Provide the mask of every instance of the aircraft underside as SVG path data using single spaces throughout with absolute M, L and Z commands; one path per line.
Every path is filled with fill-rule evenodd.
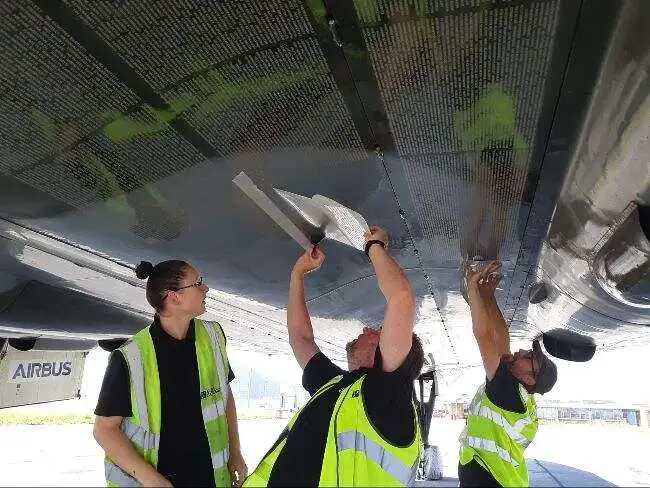
M 231 182 L 243 170 L 265 192 L 275 187 L 305 196 L 320 194 L 340 202 L 389 232 L 391 252 L 406 271 L 417 298 L 417 331 L 441 376 L 480 364 L 467 305 L 459 291 L 459 268 L 464 257 L 500 258 L 504 276 L 496 295 L 513 336 L 523 344 L 543 334 L 545 347 L 555 357 L 585 361 L 597 350 L 650 340 L 650 30 L 650 3 L 641 0 L 601 1 L 518 0 L 380 1 L 287 0 L 238 2 L 34 0 L 0 2 L 0 303 L 0 353 L 17 361 L 7 374 L 15 377 L 25 353 L 22 375 L 61 377 L 68 355 L 40 361 L 34 351 L 87 351 L 98 343 L 110 350 L 151 321 L 151 311 L 133 268 L 141 260 L 185 259 L 198 268 L 209 287 L 206 318 L 221 322 L 231 347 L 270 353 L 289 353 L 285 316 L 289 271 L 301 248 Z M 344 359 L 344 344 L 366 326 L 380 327 L 385 306 L 366 256 L 352 247 L 325 240 L 326 264 L 307 279 L 308 302 L 319 346 L 332 359 Z M 16 394 L 12 404 L 38 401 Z

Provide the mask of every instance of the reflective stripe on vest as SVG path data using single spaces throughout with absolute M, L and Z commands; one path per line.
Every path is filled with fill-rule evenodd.
M 144 370 L 142 364 L 142 359 L 139 347 L 135 342 L 130 342 L 121 348 L 123 355 L 127 361 L 130 375 L 130 379 L 135 395 L 139 419 L 141 425 L 145 430 L 149 431 L 149 421 L 147 413 L 147 406 L 145 390 Z
M 132 423 L 131 418 L 124 418 L 120 427 L 123 433 L 138 447 L 143 450 L 148 449 L 159 449 L 160 439 L 160 435 L 146 430 L 143 428 Z
M 525 448 L 532 442 L 522 434 L 523 427 L 524 428 L 532 423 L 532 419 L 530 417 L 521 419 L 512 425 L 499 413 L 493 410 L 484 404 L 478 403 L 471 411 L 472 415 L 480 416 L 488 419 L 504 429 L 504 430 L 513 441 Z
M 141 486 L 139 482 L 134 478 L 130 476 L 120 468 L 111 461 L 109 459 L 105 459 L 104 465 L 105 469 L 105 478 L 110 482 L 122 487 L 137 487 Z
M 202 414 L 203 418 L 206 423 L 212 420 L 214 420 L 223 415 L 225 415 L 225 410 L 224 406 L 222 402 L 218 402 L 213 404 L 212 404 L 202 408 Z
M 476 449 L 480 449 L 497 454 L 501 459 L 509 463 L 515 467 L 519 467 L 519 463 L 514 460 L 506 450 L 497 445 L 494 441 L 477 437 L 471 436 L 466 436 L 462 439 L 466 444 Z
M 465 428 L 459 438 L 461 445 L 459 456 L 460 463 L 464 465 L 475 459 L 488 471 L 501 486 L 527 486 L 529 481 L 528 470 L 525 462 L 524 451 L 534 437 L 538 426 L 534 396 L 530 394 L 520 385 L 518 387 L 522 402 L 525 408 L 525 412 L 514 412 L 501 408 L 490 400 L 485 390 L 485 385 L 481 385 L 471 403 Z
M 219 381 L 222 394 L 222 403 L 223 401 L 222 409 L 225 413 L 225 405 L 227 398 L 228 385 L 223 363 L 225 354 L 222 354 L 221 349 L 221 343 L 218 337 L 215 327 L 205 327 L 210 338 L 214 359 L 214 363 L 216 364 Z
M 414 404 L 410 401 L 413 414 L 413 440 L 406 446 L 396 446 L 384 438 L 371 422 L 366 409 L 363 385 L 367 375 L 363 374 L 350 384 L 342 388 L 338 388 L 340 392 L 330 424 L 319 482 L 319 486 L 407 486 L 412 479 L 420 457 L 422 445 L 417 413 Z
M 229 392 L 225 368 L 227 361 L 225 351 L 222 351 L 222 344 L 219 338 L 219 333 L 214 326 L 206 326 L 205 328 L 210 339 L 213 356 L 213 361 L 216 366 L 217 373 L 221 394 L 221 399 L 202 408 L 202 414 L 205 425 L 226 415 L 226 404 Z M 211 453 L 212 466 L 216 476 L 216 471 L 224 469 L 227 471 L 227 463 L 229 459 L 229 446 L 226 440 L 226 446 L 218 452 Z M 208 439 L 212 451 L 212 439 Z M 227 421 L 224 421 L 224 425 L 227 425 Z
M 267 487 L 274 464 L 287 442 L 287 438 L 290 434 L 291 430 L 303 411 L 313 402 L 343 378 L 343 375 L 337 375 L 320 388 L 299 411 L 294 414 L 272 447 L 263 458 L 258 465 L 245 480 L 243 486 L 247 488 L 250 487 Z
M 422 446 L 420 429 L 415 408 L 412 403 L 414 418 L 414 438 L 410 445 L 402 448 L 389 444 L 376 430 L 366 415 L 361 388 L 365 374 L 346 387 L 340 387 L 339 383 L 345 376 L 339 375 L 321 387 L 291 420 L 273 447 L 264 457 L 258 466 L 245 481 L 243 487 L 264 487 L 268 485 L 274 466 L 289 440 L 293 426 L 316 399 L 330 389 L 337 388 L 339 393 L 330 421 L 327 438 L 320 440 L 326 443 L 320 473 L 319 486 L 412 486 L 416 475 Z
M 368 458 L 378 464 L 381 468 L 406 486 L 414 479 L 417 472 L 419 458 L 414 465 L 409 467 L 381 446 L 360 432 L 356 431 L 349 431 L 338 434 L 336 439 L 337 449 L 339 453 L 349 449 L 355 450 L 363 453 Z
M 224 449 L 216 453 L 211 455 L 213 468 L 215 470 L 225 467 L 229 459 L 229 447 L 225 447 Z

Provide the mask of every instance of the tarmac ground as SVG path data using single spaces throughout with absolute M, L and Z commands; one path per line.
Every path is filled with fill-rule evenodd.
M 631 426 L 604 425 L 542 424 L 536 438 L 527 451 L 528 464 L 532 486 L 650 486 L 650 467 L 647 462 L 647 450 L 650 445 L 650 430 Z M 103 453 L 92 437 L 92 426 L 88 424 L 77 425 L 0 426 L 0 486 L 104 486 L 103 467 Z M 443 481 L 418 481 L 417 486 L 457 486 L 458 437 L 464 422 L 444 419 L 432 419 L 430 443 L 439 447 L 443 462 Z M 287 420 L 240 420 L 240 436 L 245 458 L 250 470 L 254 468 L 286 424 Z

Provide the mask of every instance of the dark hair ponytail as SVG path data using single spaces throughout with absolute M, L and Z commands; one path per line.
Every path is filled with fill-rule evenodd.
M 137 266 L 136 265 L 135 271 L 136 277 L 140 279 L 144 279 L 148 278 L 152 271 L 154 267 L 151 262 L 143 261 Z
M 147 279 L 146 296 L 148 303 L 159 313 L 164 307 L 164 300 L 168 290 L 172 290 L 179 287 L 186 269 L 190 267 L 187 262 L 180 260 L 169 260 L 158 263 L 154 266 L 151 262 L 143 261 L 135 268 L 135 275 L 140 279 Z

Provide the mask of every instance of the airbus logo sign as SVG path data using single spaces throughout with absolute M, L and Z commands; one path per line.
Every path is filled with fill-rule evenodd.
M 13 361 L 9 369 L 9 382 L 18 383 L 37 381 L 43 379 L 52 379 L 69 376 L 72 371 L 72 361 L 58 361 L 50 362 L 28 361 Z

